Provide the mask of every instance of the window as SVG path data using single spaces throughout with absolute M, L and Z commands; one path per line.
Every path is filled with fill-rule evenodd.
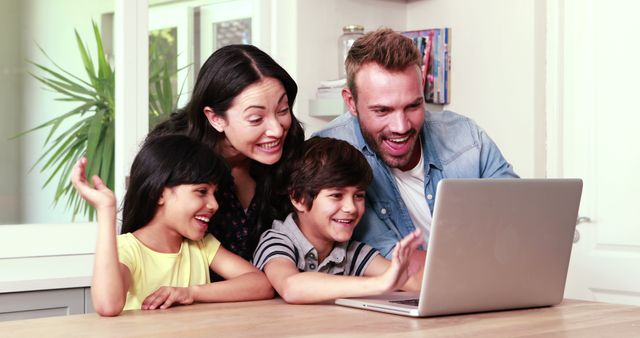
M 112 67 L 116 69 L 116 91 L 122 112 L 116 114 L 115 189 L 119 198 L 123 195 L 124 178 L 139 144 L 148 130 L 174 110 L 187 102 L 200 64 L 217 48 L 230 43 L 257 43 L 253 17 L 257 0 L 209 1 L 154 1 L 100 0 L 88 2 L 82 0 L 34 1 L 7 0 L 0 3 L 0 16 L 3 20 L 2 39 L 5 43 L 0 57 L 1 81 L 0 99 L 3 103 L 3 122 L 0 128 L 0 148 L 4 158 L 0 163 L 0 224 L 43 223 L 69 223 L 72 219 L 72 212 L 65 209 L 65 200 L 61 199 L 57 206 L 51 205 L 56 192 L 57 177 L 43 188 L 52 171 L 40 172 L 40 165 L 30 169 L 41 155 L 49 129 L 44 129 L 12 139 L 15 135 L 38 125 L 78 106 L 77 102 L 55 101 L 61 96 L 47 89 L 28 72 L 41 76 L 41 70 L 23 61 L 29 60 L 61 72 L 46 56 L 66 71 L 85 79 L 85 72 L 74 34 L 75 28 L 94 58 L 96 49 L 91 25 L 92 19 L 100 27 L 105 47 Z M 149 33 L 149 65 L 140 58 L 136 32 Z M 172 92 L 167 93 L 164 78 L 157 80 L 158 64 L 166 65 Z M 139 95 L 148 90 L 154 103 L 141 102 Z M 76 123 L 78 119 L 64 122 L 57 130 L 62 131 Z M 125 14 L 119 22 L 114 20 L 114 11 Z M 124 40 L 118 46 L 112 43 L 120 37 Z M 146 87 L 139 78 L 143 75 L 151 77 L 145 79 Z M 86 217 L 76 217 L 75 221 L 85 221 Z M 139 67 L 150 67 L 145 72 Z
M 0 129 L 0 153 L 4 154 L 0 166 L 0 224 L 41 223 L 65 223 L 71 220 L 70 212 L 65 211 L 63 199 L 55 209 L 51 204 L 56 193 L 57 177 L 43 188 L 52 171 L 40 172 L 41 164 L 33 167 L 45 148 L 43 145 L 49 130 L 40 130 L 15 138 L 20 133 L 81 105 L 77 102 L 56 101 L 64 95 L 53 91 L 31 75 L 44 76 L 46 72 L 27 62 L 29 61 L 49 68 L 64 76 L 71 78 L 69 74 L 64 73 L 61 69 L 86 79 L 86 74 L 74 33 L 75 28 L 95 60 L 96 45 L 92 28 L 92 20 L 100 25 L 100 14 L 114 10 L 114 0 L 104 0 L 88 2 L 80 0 L 62 0 L 54 2 L 9 0 L 1 2 L 0 7 L 2 46 L 0 56 L 1 82 L 0 99 L 3 103 L 2 116 L 3 123 Z M 59 126 L 58 132 L 66 130 L 81 118 L 73 117 Z

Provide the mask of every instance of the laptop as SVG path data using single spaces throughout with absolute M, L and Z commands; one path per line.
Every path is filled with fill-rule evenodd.
M 582 179 L 444 179 L 439 182 L 427 249 L 426 262 L 420 293 L 400 292 L 363 298 L 348 298 L 338 299 L 334 302 L 340 305 L 415 317 L 422 317 L 558 305 L 562 301 L 582 189 Z

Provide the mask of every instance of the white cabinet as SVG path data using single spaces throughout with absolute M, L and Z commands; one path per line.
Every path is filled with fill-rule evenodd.
M 0 321 L 24 319 L 29 319 L 56 316 L 61 316 L 94 312 L 91 302 L 89 288 L 71 288 L 69 289 L 45 290 L 36 291 L 18 292 L 0 294 Z
M 87 313 L 93 311 L 89 292 L 90 288 L 97 227 L 95 223 L 79 224 L 38 224 L 4 225 L 0 226 L 0 321 Z

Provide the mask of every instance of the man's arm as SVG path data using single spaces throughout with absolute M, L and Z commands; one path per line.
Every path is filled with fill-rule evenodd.
M 481 141 L 480 158 L 480 178 L 520 178 L 513 169 L 513 167 L 504 157 L 498 147 L 485 131 L 480 128 L 478 128 L 480 143 Z

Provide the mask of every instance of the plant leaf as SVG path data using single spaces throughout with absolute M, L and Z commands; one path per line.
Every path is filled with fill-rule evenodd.
M 86 113 L 88 109 L 94 105 L 92 102 L 88 103 L 78 107 L 71 111 L 61 116 L 63 118 L 60 118 L 56 119 L 56 123 L 53 124 L 51 129 L 45 141 L 45 144 L 47 144 L 52 136 L 66 117 L 67 117 L 78 114 L 82 114 Z M 80 121 L 83 122 L 87 120 L 87 118 L 84 119 Z M 72 127 L 67 130 L 73 130 L 73 125 Z
M 55 93 L 57 93 L 65 95 L 69 97 L 78 101 L 82 101 L 86 102 L 87 101 L 92 99 L 80 96 L 74 93 L 70 92 L 64 88 L 59 86 L 50 80 L 42 77 L 37 76 L 32 74 L 32 76 L 42 83 L 44 84 L 51 89 Z
M 39 130 L 49 128 L 42 153 L 34 165 L 39 167 L 40 171 L 48 174 L 45 185 L 57 182 L 53 205 L 64 200 L 67 209 L 72 211 L 74 220 L 78 213 L 83 212 L 92 220 L 96 211 L 78 195 L 69 180 L 69 176 L 77 159 L 84 155 L 88 157 L 87 176 L 99 175 L 112 190 L 114 185 L 114 150 L 115 134 L 114 117 L 115 95 L 115 71 L 107 61 L 98 25 L 92 22 L 96 53 L 93 58 L 87 46 L 76 29 L 74 33 L 77 46 L 86 74 L 81 78 L 64 69 L 52 60 L 42 47 L 37 46 L 53 67 L 31 62 L 36 73 L 30 74 L 42 85 L 43 89 L 56 94 L 55 101 L 78 102 L 77 106 L 15 137 Z M 160 115 L 174 110 L 183 87 L 176 97 L 171 76 L 176 75 L 175 60 L 168 60 L 163 51 L 166 50 L 158 43 L 152 43 L 150 53 L 150 88 L 158 89 L 149 97 L 149 108 Z M 161 34 L 162 39 L 172 40 L 165 34 Z
M 106 127 L 103 125 L 104 119 L 104 112 L 101 110 L 97 110 L 92 120 L 88 131 L 86 157 L 87 155 L 88 162 L 86 170 L 88 177 L 92 175 L 96 175 L 100 172 L 95 168 L 100 168 L 101 162 L 102 160 L 98 151 L 97 151 L 100 144 L 101 138 L 103 134 L 103 129 Z
M 97 88 L 95 72 L 95 68 L 87 50 L 77 30 L 74 30 L 76 38 L 77 45 L 86 71 L 86 73 L 90 80 L 94 88 Z
M 68 165 L 77 161 L 74 157 L 75 151 L 71 151 L 69 150 L 83 148 L 81 142 L 76 142 L 70 146 L 67 150 L 62 152 L 64 156 L 59 158 L 56 162 L 58 163 L 53 170 L 49 178 L 45 183 L 43 187 L 47 185 L 57 176 L 59 177 L 59 183 L 54 200 L 54 202 L 57 202 L 59 196 L 59 192 L 61 187 L 61 183 L 63 184 L 68 181 L 70 176 L 70 172 L 63 170 L 61 174 L 57 175 L 60 170 L 64 167 Z
M 115 139 L 114 124 L 109 124 L 105 132 L 102 152 L 101 156 L 103 160 L 102 166 L 100 172 L 100 176 L 104 181 L 107 186 L 112 187 L 114 186 L 113 178 L 114 174 L 114 153 L 115 149 L 114 144 Z
M 84 90 L 89 95 L 95 94 L 87 87 L 89 84 L 83 81 L 83 85 L 79 84 L 59 73 L 55 71 L 50 68 L 44 66 L 30 61 L 26 61 L 29 63 L 42 70 L 70 86 L 77 87 L 76 91 L 80 92 Z M 31 74 L 32 76 L 36 77 L 35 75 Z
M 65 70 L 56 63 L 51 58 L 44 50 L 40 45 L 36 44 L 41 52 L 55 67 L 59 69 L 64 73 L 72 77 L 81 83 L 82 83 L 89 87 L 91 86 L 91 84 L 75 75 Z
M 51 150 L 56 149 L 54 153 L 49 156 L 49 160 L 42 166 L 40 172 L 46 171 L 53 164 L 59 161 L 64 154 L 67 153 L 69 148 L 72 147 L 79 142 L 81 142 L 84 140 L 76 138 L 74 135 L 69 135 L 64 142 L 60 144 L 56 143 L 50 148 L 46 152 L 47 155 Z M 48 181 L 52 178 L 50 177 Z

